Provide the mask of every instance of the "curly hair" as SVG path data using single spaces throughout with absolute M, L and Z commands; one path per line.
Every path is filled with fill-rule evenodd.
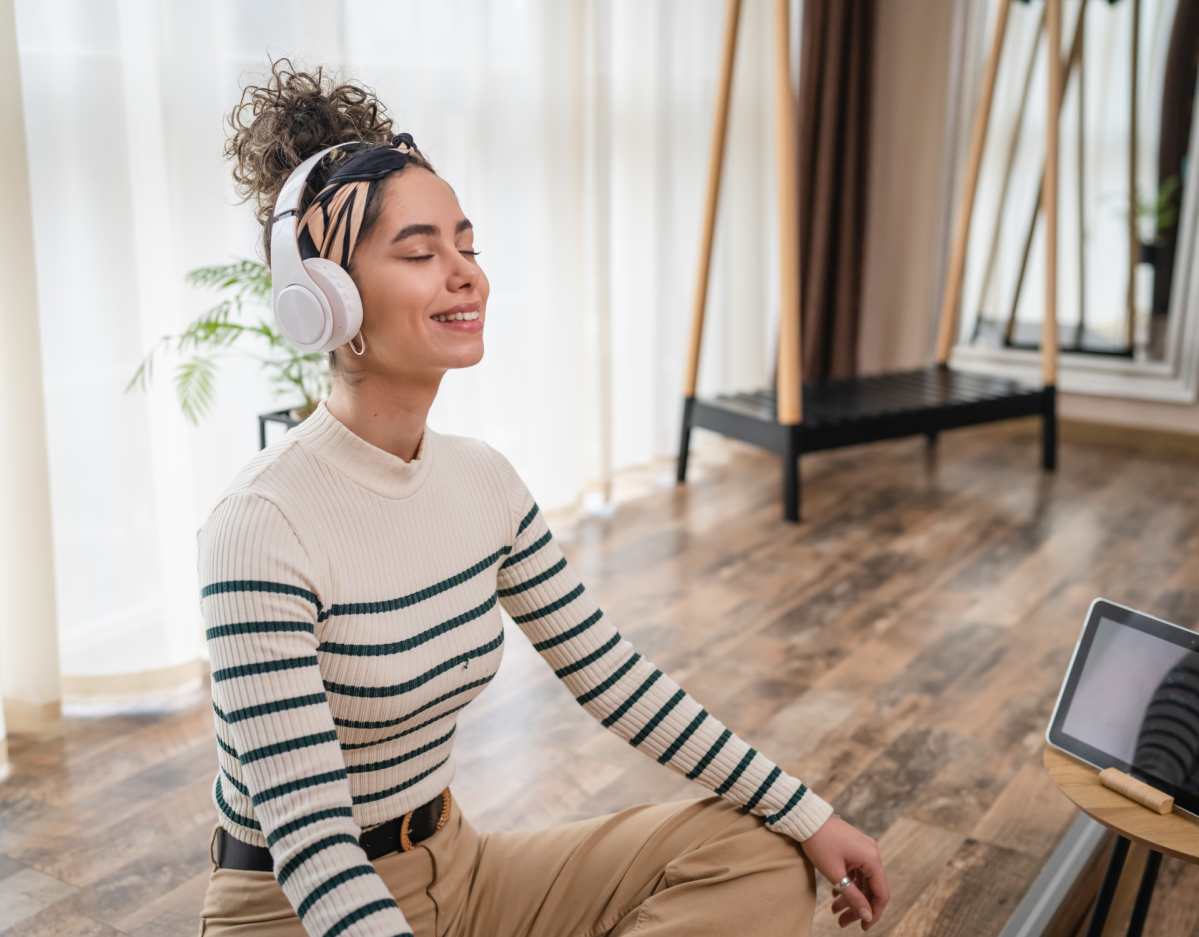
M 270 75 L 265 84 L 244 86 L 240 102 L 227 117 L 232 132 L 226 142 L 223 154 L 234 162 L 233 173 L 236 190 L 243 201 L 254 201 L 257 220 L 263 228 L 263 252 L 269 261 L 270 226 L 276 198 L 291 172 L 307 158 L 333 145 L 355 143 L 386 145 L 394 134 L 392 120 L 372 89 L 350 81 L 338 82 L 319 67 L 312 71 L 297 71 L 288 58 L 271 61 Z M 338 164 L 351 153 L 334 153 L 311 172 L 302 207 L 321 189 Z M 374 198 L 361 227 L 364 234 L 378 218 L 380 200 Z M 434 172 L 432 165 L 420 154 L 414 153 L 408 162 Z

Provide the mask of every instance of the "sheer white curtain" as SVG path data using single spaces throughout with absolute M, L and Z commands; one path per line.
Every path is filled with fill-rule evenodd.
M 269 56 L 292 55 L 298 65 L 326 65 L 371 85 L 455 189 L 475 228 L 492 289 L 485 360 L 478 368 L 449 375 L 429 421 L 437 430 L 483 437 L 509 456 L 546 509 L 573 503 L 600 468 L 595 174 L 606 161 L 609 173 L 612 453 L 616 468 L 641 464 L 674 450 L 723 10 L 723 0 L 612 0 L 601 18 L 587 0 L 247 0 L 189 4 L 162 0 L 18 0 L 18 31 L 31 171 L 51 468 L 62 662 L 67 701 L 122 685 L 94 679 L 184 668 L 201 653 L 193 536 L 217 497 L 257 447 L 256 414 L 293 401 L 276 399 L 252 361 L 225 360 L 214 414 L 194 428 L 179 415 L 168 366 L 160 365 L 150 394 L 123 393 L 134 368 L 160 335 L 176 331 L 214 300 L 184 286 L 187 270 L 255 254 L 257 234 L 248 208 L 236 204 L 222 157 L 223 121 L 248 76 L 261 76 Z M 708 389 L 761 385 L 769 376 L 775 310 L 767 1 L 749 0 L 745 15 L 702 384 Z M 595 23 L 605 24 L 607 138 L 595 140 L 591 87 Z

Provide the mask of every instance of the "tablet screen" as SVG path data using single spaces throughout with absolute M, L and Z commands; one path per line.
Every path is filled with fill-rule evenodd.
M 1118 621 L 1100 612 L 1084 632 L 1063 700 L 1065 711 L 1057 716 L 1053 742 L 1104 768 L 1109 765 L 1133 771 L 1174 794 L 1180 805 L 1193 799 L 1181 794 L 1199 795 L 1199 655 L 1193 633 L 1153 620 L 1150 626 L 1164 636 L 1145 631 L 1144 615 L 1130 621 L 1129 610 L 1102 604 L 1126 621 Z M 1079 741 L 1082 746 L 1061 743 Z

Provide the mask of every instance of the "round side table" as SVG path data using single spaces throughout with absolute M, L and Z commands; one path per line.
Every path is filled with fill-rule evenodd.
M 1159 815 L 1100 784 L 1099 770 L 1047 745 L 1044 751 L 1044 763 L 1051 776 L 1066 796 L 1083 812 L 1115 833 L 1116 839 L 1085 935 L 1089 937 L 1112 937 L 1112 930 L 1106 927 L 1109 915 L 1114 911 L 1113 921 L 1118 919 L 1135 898 L 1127 937 L 1140 937 L 1148 911 L 1163 853 L 1199 865 L 1199 820 L 1177 811 L 1166 815 Z M 1135 875 L 1143 865 L 1138 886 Z

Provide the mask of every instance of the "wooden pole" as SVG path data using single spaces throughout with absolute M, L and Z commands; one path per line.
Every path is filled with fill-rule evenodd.
M 774 0 L 774 38 L 775 113 L 780 260 L 780 311 L 777 356 L 777 418 L 781 425 L 797 425 L 802 422 L 801 319 L 799 216 L 798 118 L 791 76 L 791 41 L 789 0 Z
M 722 59 L 716 101 L 710 150 L 708 181 L 701 239 L 701 245 L 684 391 L 686 398 L 695 398 L 700 354 L 714 239 L 717 209 L 726 141 L 735 55 L 740 16 L 741 0 L 727 0 Z
M 1137 152 L 1139 44 L 1140 0 L 1133 0 L 1132 6 L 1130 99 L 1129 156 L 1129 260 L 1126 331 L 1126 344 L 1129 349 L 1133 349 L 1135 344 L 1136 305 L 1136 270 L 1140 260 L 1140 238 L 1138 221 L 1137 174 Z
M 1062 26 L 1062 0 L 1046 0 L 1046 11 L 1049 59 L 1046 157 L 1043 192 L 1044 197 L 1046 256 L 1045 285 L 1046 289 L 1041 348 L 1043 384 L 1047 387 L 1056 387 L 1058 348 L 1057 299 L 1058 195 L 1059 169 L 1059 128 L 1064 71 L 1060 66 Z
M 994 30 L 987 64 L 974 119 L 966 178 L 953 237 L 948 277 L 939 324 L 937 347 L 937 363 L 947 364 L 951 348 L 956 337 L 962 286 L 964 275 L 968 236 L 998 69 L 1005 39 L 1007 21 L 1012 0 L 1001 0 Z

